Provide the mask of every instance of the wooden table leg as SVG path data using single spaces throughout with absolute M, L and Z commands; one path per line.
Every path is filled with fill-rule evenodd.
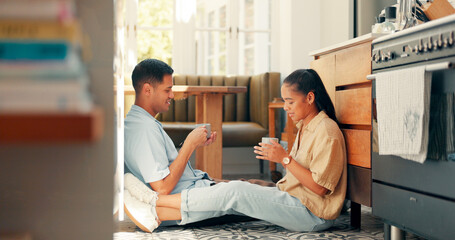
M 297 129 L 295 124 L 289 116 L 287 116 L 287 120 L 285 128 L 285 131 L 287 135 L 288 149 L 288 153 L 290 153 L 294 144 L 297 133 Z
M 271 137 L 271 138 L 276 136 L 275 133 L 275 109 L 277 108 L 273 108 L 269 107 L 268 110 L 269 131 L 269 137 Z M 270 172 L 276 171 L 276 163 L 269 161 L 269 168 Z
M 276 127 L 275 122 L 276 110 L 278 110 L 282 108 L 282 106 L 278 107 L 274 106 L 270 106 L 270 103 L 269 106 L 268 110 L 269 130 L 269 137 L 276 137 Z M 278 171 L 277 170 L 277 164 L 271 161 L 269 161 L 269 166 L 270 174 L 272 182 L 278 182 L 282 177 L 282 173 Z
M 206 172 L 212 177 L 222 179 L 222 108 L 223 95 L 219 94 L 205 94 L 196 96 L 196 123 L 211 123 L 211 131 L 217 131 L 217 139 L 210 146 L 200 147 L 196 150 L 196 168 Z

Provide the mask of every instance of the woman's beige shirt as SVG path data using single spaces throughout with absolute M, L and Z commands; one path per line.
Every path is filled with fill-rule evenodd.
M 313 180 L 318 184 L 329 190 L 326 195 L 321 197 L 302 185 L 290 171 L 277 183 L 278 188 L 299 199 L 314 215 L 327 220 L 336 219 L 339 215 L 345 198 L 347 183 L 347 174 L 346 151 L 345 143 L 343 135 L 336 122 L 329 118 L 323 110 L 318 115 L 311 120 L 305 127 L 301 121 L 297 123 L 298 133 L 290 154 L 292 158 L 304 167 L 311 171 Z

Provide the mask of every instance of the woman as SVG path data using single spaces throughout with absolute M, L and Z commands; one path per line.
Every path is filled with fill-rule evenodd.
M 180 194 L 170 195 L 158 195 L 143 184 L 132 175 L 125 175 L 125 207 L 128 215 L 143 231 L 152 231 L 158 226 L 160 221 L 173 220 L 180 220 L 182 225 L 228 214 L 245 215 L 270 222 L 293 231 L 318 231 L 326 229 L 332 226 L 335 219 L 339 216 L 345 197 L 347 176 L 346 163 L 346 153 L 344 139 L 337 123 L 333 105 L 318 74 L 313 69 L 297 70 L 285 79 L 281 88 L 281 94 L 285 102 L 284 109 L 293 121 L 297 122 L 298 132 L 294 145 L 289 155 L 278 143 L 268 144 L 259 143 L 254 149 L 258 159 L 263 159 L 283 164 L 288 173 L 278 182 L 276 187 L 264 187 L 241 181 L 233 181 L 225 183 L 219 183 L 210 187 L 185 190 Z

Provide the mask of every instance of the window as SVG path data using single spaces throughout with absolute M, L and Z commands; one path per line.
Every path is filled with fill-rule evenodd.
M 227 0 L 205 1 L 198 0 L 197 4 L 195 42 L 196 40 L 197 70 L 197 74 L 226 74 L 227 66 L 228 45 L 227 10 Z
M 138 28 L 137 35 L 137 58 L 138 62 L 147 58 L 156 58 L 168 63 L 168 64 L 172 65 L 172 55 L 173 33 L 173 8 L 174 6 L 173 1 L 165 0 L 138 0 L 137 17 L 137 24 Z
M 269 71 L 270 69 L 270 54 L 271 56 L 270 48 L 271 36 L 270 32 L 271 26 L 271 20 L 270 9 L 271 1 L 244 0 L 243 6 L 240 6 L 239 38 L 239 64 L 238 68 L 240 73 L 249 75 Z
M 271 23 L 270 25 L 271 13 L 270 8 L 271 0 L 197 0 L 196 35 L 197 74 L 253 74 L 268 71 L 270 70 L 270 55 Z
M 175 0 L 171 1 L 161 0 L 138 0 L 137 15 L 138 30 L 137 35 L 137 61 L 147 58 L 158 58 L 174 66 L 181 64 L 193 65 L 180 71 L 178 66 L 176 72 L 184 74 L 255 74 L 270 70 L 271 46 L 270 42 L 271 36 L 271 0 Z M 175 8 L 179 11 L 187 11 L 193 18 L 188 18 L 186 22 L 175 21 L 176 17 Z M 183 48 L 179 43 L 173 41 L 187 41 Z

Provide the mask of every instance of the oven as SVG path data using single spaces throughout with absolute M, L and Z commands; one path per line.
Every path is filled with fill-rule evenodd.
M 401 237 L 407 231 L 429 239 L 453 239 L 455 235 L 455 166 L 454 141 L 455 137 L 454 118 L 455 71 L 453 67 L 455 60 L 454 32 L 455 28 L 455 14 L 447 17 L 436 20 L 399 32 L 378 38 L 372 42 L 372 75 L 367 77 L 373 81 L 372 95 L 373 99 L 372 164 L 372 210 L 374 215 L 380 217 L 385 224 L 385 239 L 397 237 Z M 423 164 L 404 159 L 394 155 L 379 155 L 377 143 L 378 135 L 376 109 L 376 82 L 375 77 L 378 73 L 396 70 L 425 65 L 425 70 L 432 73 L 431 91 L 428 152 L 426 160 Z

